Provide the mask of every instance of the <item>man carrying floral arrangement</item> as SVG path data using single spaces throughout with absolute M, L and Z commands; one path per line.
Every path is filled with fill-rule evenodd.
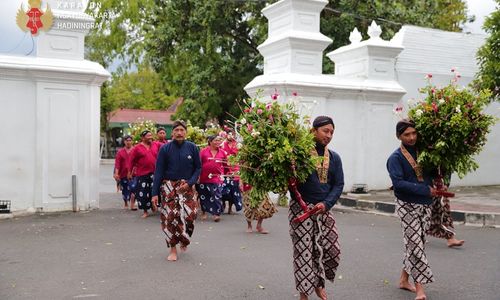
M 293 246 L 293 262 L 296 288 L 300 293 L 300 300 L 306 299 L 314 291 L 320 299 L 327 299 L 325 288 L 326 278 L 333 283 L 339 262 L 340 249 L 338 239 L 338 235 L 333 215 L 330 210 L 339 198 L 343 190 L 344 182 L 342 163 L 339 155 L 326 147 L 332 139 L 335 127 L 332 118 L 325 116 L 319 116 L 313 122 L 312 132 L 316 143 L 315 147 L 312 151 L 312 156 L 321 157 L 317 161 L 316 168 L 303 183 L 298 183 L 298 191 L 309 208 L 315 208 L 319 211 L 301 222 L 292 221 L 304 212 L 296 197 L 291 189 L 291 199 L 289 211 L 290 230 Z
M 400 147 L 393 152 L 387 162 L 387 169 L 391 178 L 396 199 L 396 213 L 401 220 L 405 249 L 405 253 L 399 285 L 401 289 L 416 292 L 416 300 L 425 300 L 426 298 L 423 285 L 435 281 L 425 253 L 425 232 L 428 226 L 431 213 L 431 207 L 436 191 L 432 186 L 432 177 L 423 171 L 417 162 L 417 151 L 415 146 L 417 141 L 417 133 L 414 122 L 404 118 L 396 124 L 396 136 L 401 142 Z M 409 281 L 410 274 L 415 283 L 414 287 Z

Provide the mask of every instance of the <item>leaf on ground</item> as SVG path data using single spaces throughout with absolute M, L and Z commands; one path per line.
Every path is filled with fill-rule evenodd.
M 383 283 L 386 285 L 390 284 L 388 283 L 390 282 L 386 279 L 384 279 Z
M 339 280 L 342 280 L 343 278 L 342 274 L 341 276 L 340 274 L 338 277 Z
M 241 246 L 241 247 L 239 248 L 243 250 L 247 248 L 245 246 Z
M 104 244 L 108 245 L 112 245 L 112 243 L 111 242 L 107 242 Z
M 257 286 L 261 289 L 265 289 L 265 287 L 261 285 L 259 285 Z

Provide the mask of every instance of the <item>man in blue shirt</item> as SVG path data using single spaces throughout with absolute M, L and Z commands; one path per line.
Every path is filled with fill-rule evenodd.
M 177 250 L 176 245 L 180 242 L 180 249 L 185 251 L 190 243 L 190 238 L 194 230 L 194 222 L 196 218 L 197 210 L 197 204 L 195 199 L 193 186 L 197 181 L 201 171 L 201 163 L 198 147 L 193 143 L 185 140 L 187 132 L 187 127 L 185 123 L 181 121 L 174 121 L 172 135 L 173 141 L 160 147 L 156 164 L 152 195 L 152 200 L 155 205 L 158 203 L 158 196 L 160 196 L 161 204 L 161 227 L 166 236 L 166 242 L 168 247 L 170 247 L 170 255 L 166 258 L 170 261 L 177 261 Z
M 391 178 L 396 199 L 396 212 L 401 221 L 404 237 L 405 253 L 400 280 L 400 288 L 416 293 L 416 300 L 425 300 L 426 298 L 423 285 L 435 281 L 425 253 L 425 232 L 429 224 L 431 213 L 431 205 L 436 194 L 436 190 L 432 186 L 432 177 L 424 172 L 417 162 L 417 153 L 415 145 L 417 141 L 417 132 L 413 121 L 405 119 L 397 123 L 396 134 L 402 145 L 391 154 L 387 162 L 387 169 Z M 415 287 L 408 282 L 410 274 L 415 283 Z
M 318 161 L 315 171 L 302 183 L 298 184 L 298 190 L 309 208 L 315 207 L 320 210 L 315 214 L 299 223 L 293 223 L 293 219 L 304 213 L 293 192 L 289 210 L 290 232 L 294 249 L 293 254 L 293 262 L 296 287 L 300 294 L 300 299 L 305 300 L 314 291 L 320 299 L 327 299 L 325 288 L 326 279 L 333 282 L 339 262 L 340 249 L 338 239 L 338 235 L 333 215 L 330 210 L 339 198 L 343 190 L 344 182 L 342 163 L 339 155 L 326 147 L 333 138 L 334 124 L 332 118 L 325 116 L 319 116 L 314 120 L 312 132 L 316 142 L 316 147 L 312 155 L 322 157 Z

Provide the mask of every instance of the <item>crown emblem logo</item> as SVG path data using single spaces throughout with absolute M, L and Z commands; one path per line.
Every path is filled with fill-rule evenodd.
M 18 11 L 16 18 L 17 24 L 21 30 L 26 31 L 30 31 L 32 35 L 37 35 L 39 32 L 39 30 L 48 31 L 52 27 L 53 21 L 53 14 L 48 4 L 44 12 L 41 8 L 41 0 L 29 0 L 29 10 L 25 11 L 22 4 Z

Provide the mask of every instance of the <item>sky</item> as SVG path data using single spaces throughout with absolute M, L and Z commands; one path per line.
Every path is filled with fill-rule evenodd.
M 19 55 L 33 55 L 35 52 L 33 48 L 34 43 L 29 32 L 23 32 L 18 28 L 15 20 L 17 12 L 23 2 L 26 8 L 27 6 L 27 0 L 0 0 L 0 54 Z M 469 12 L 469 15 L 476 15 L 475 23 L 467 24 L 464 31 L 474 33 L 483 33 L 485 32 L 481 29 L 485 16 L 489 15 L 495 8 L 495 0 L 467 0 Z M 68 1 L 76 1 L 74 0 L 65 0 Z M 41 2 L 45 3 L 46 1 Z

